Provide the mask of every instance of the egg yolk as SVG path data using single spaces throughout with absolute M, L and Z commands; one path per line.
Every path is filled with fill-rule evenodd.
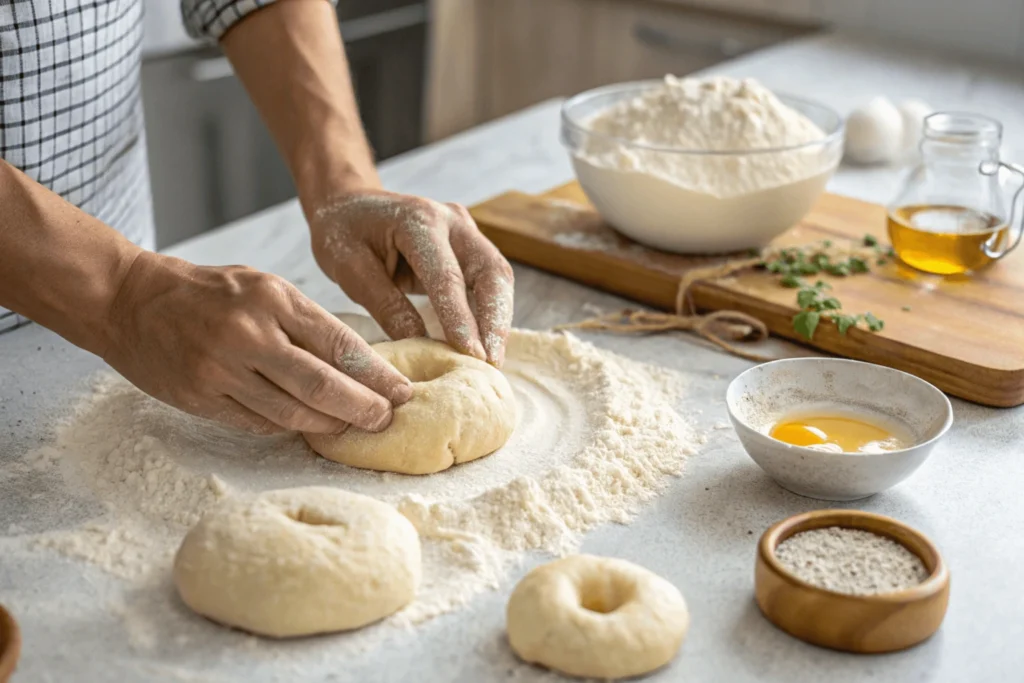
M 896 450 L 902 447 L 899 439 L 889 431 L 877 425 L 853 418 L 837 416 L 808 416 L 783 421 L 775 425 L 769 435 L 775 439 L 791 445 L 806 447 L 826 447 L 821 450 L 839 450 L 850 453 Z

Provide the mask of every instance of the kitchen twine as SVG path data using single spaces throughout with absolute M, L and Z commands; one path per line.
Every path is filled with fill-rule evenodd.
M 720 310 L 705 314 L 696 313 L 691 294 L 692 286 L 698 281 L 715 279 L 731 275 L 741 270 L 762 264 L 763 256 L 729 262 L 716 266 L 690 271 L 681 278 L 677 288 L 674 313 L 628 309 L 558 326 L 554 329 L 575 329 L 607 331 L 626 334 L 653 333 L 675 330 L 693 332 L 715 345 L 732 354 L 756 362 L 767 362 L 775 359 L 742 348 L 734 342 L 755 342 L 763 340 L 769 336 L 768 328 L 760 319 L 742 312 L 731 310 Z
M 770 335 L 764 322 L 751 315 L 736 310 L 722 310 L 704 314 L 697 314 L 691 295 L 692 286 L 699 281 L 710 281 L 731 275 L 748 268 L 759 266 L 766 261 L 776 258 L 786 250 L 811 251 L 839 256 L 858 256 L 863 259 L 871 259 L 875 254 L 872 247 L 851 242 L 845 245 L 828 240 L 821 240 L 808 244 L 786 248 L 770 247 L 764 252 L 750 258 L 730 261 L 720 265 L 690 271 L 681 278 L 677 288 L 674 313 L 629 309 L 558 326 L 554 329 L 576 329 L 609 331 L 627 334 L 676 330 L 694 332 L 704 339 L 732 354 L 755 362 L 768 362 L 776 359 L 741 348 L 735 342 L 760 342 Z

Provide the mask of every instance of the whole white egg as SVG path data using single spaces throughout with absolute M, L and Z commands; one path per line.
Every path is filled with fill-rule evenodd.
M 879 95 L 863 106 L 856 108 L 847 116 L 844 155 L 852 162 L 865 165 L 890 163 L 901 153 L 903 144 L 903 123 L 901 113 L 889 99 Z
M 897 106 L 902 119 L 903 130 L 902 141 L 903 153 L 911 153 L 918 145 L 922 134 L 924 118 L 933 113 L 932 107 L 920 99 L 905 99 Z

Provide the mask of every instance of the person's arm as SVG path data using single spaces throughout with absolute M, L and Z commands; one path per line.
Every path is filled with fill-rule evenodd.
M 298 188 L 302 205 L 308 215 L 343 193 L 381 189 L 372 152 L 365 135 L 356 103 L 348 67 L 333 6 L 325 0 L 278 0 L 234 25 L 222 38 L 221 45 L 273 135 Z
M 67 202 L 0 159 L 0 207 L 4 208 L 0 222 L 0 305 L 18 313 L 56 332 L 74 344 L 102 357 L 110 346 L 110 308 L 116 294 L 135 260 L 143 250 L 100 221 Z
M 201 268 L 183 260 L 148 252 L 0 160 L 0 304 L 51 329 L 73 343 L 96 354 L 147 393 L 184 411 L 262 433 L 289 429 L 327 433 L 342 431 L 350 423 L 371 431 L 386 428 L 392 417 L 391 401 L 402 403 L 411 396 L 411 384 L 373 351 L 355 333 L 280 278 L 242 267 Z
M 513 276 L 510 265 L 480 232 L 464 207 L 382 191 L 358 112 L 334 8 L 325 0 L 279 0 L 231 24 L 219 41 L 272 133 L 295 179 L 302 206 L 310 225 L 314 254 L 320 267 L 358 303 L 362 304 L 394 339 L 426 334 L 425 324 L 404 292 L 423 291 L 430 297 L 449 342 L 460 350 L 500 366 L 512 317 Z

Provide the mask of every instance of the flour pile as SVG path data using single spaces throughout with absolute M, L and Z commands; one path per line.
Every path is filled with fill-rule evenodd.
M 141 587 L 166 584 L 173 555 L 184 534 L 208 508 L 226 496 L 303 485 L 335 486 L 392 502 L 418 528 L 424 543 L 424 583 L 415 603 L 389 620 L 393 624 L 413 624 L 458 607 L 479 592 L 498 586 L 507 569 L 530 550 L 561 554 L 577 549 L 584 531 L 604 522 L 628 522 L 641 503 L 657 495 L 682 468 L 698 441 L 690 426 L 672 408 L 683 387 L 682 376 L 602 352 L 570 335 L 514 330 L 509 339 L 505 371 L 515 392 L 520 411 L 518 428 L 507 445 L 491 456 L 424 478 L 351 469 L 315 456 L 296 434 L 252 437 L 182 414 L 146 396 L 118 376 L 103 375 L 52 444 L 29 456 L 28 466 L 40 470 L 59 466 L 64 484 L 76 499 L 100 502 L 103 511 L 81 527 L 21 537 L 31 549 L 49 548 L 96 565 Z
M 841 150 L 819 145 L 782 152 L 764 152 L 771 149 L 790 148 L 825 139 L 825 133 L 805 115 L 784 103 L 768 89 L 752 79 L 712 78 L 679 78 L 668 75 L 659 86 L 648 89 L 632 99 L 621 101 L 590 117 L 583 126 L 597 135 L 586 135 L 576 156 L 599 168 L 647 174 L 698 193 L 722 197 L 742 195 L 803 180 L 833 167 Z

